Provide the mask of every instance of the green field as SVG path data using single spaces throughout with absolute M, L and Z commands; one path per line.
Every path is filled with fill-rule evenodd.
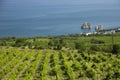
M 37 37 L 30 38 L 18 37 L 4 37 L 0 38 L 0 80 L 120 80 L 120 33 L 118 33 L 111 35 L 112 34 L 106 35 L 93 35 L 87 36 L 76 34 L 67 35 L 59 36 Z
M 48 50 L 49 49 L 43 50 L 33 50 L 29 49 L 11 48 L 1 48 L 0 51 L 0 80 L 120 80 L 120 54 L 118 55 L 114 55 L 110 53 L 105 53 L 99 52 L 95 54 L 89 54 L 85 52 L 81 53 L 79 53 L 73 50 L 66 51 L 62 51 Z

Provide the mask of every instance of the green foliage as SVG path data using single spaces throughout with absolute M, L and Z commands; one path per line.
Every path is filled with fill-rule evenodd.
M 62 80 L 66 79 L 71 80 L 78 80 L 89 79 L 96 80 L 98 79 L 103 80 L 101 79 L 110 80 L 114 80 L 120 79 L 120 69 L 119 71 L 120 65 L 120 58 L 119 54 L 117 55 L 107 53 L 107 55 L 103 54 L 104 53 L 91 54 L 85 53 L 87 52 L 78 53 L 75 51 L 69 51 L 63 52 L 59 50 L 60 51 L 50 50 L 31 50 L 15 49 L 16 48 L 5 49 L 5 48 L 0 50 L 0 60 L 1 58 L 0 65 L 0 79 L 12 80 L 20 80 L 18 79 L 26 80 L 30 80 L 34 79 L 41 80 L 45 80 L 49 79 L 54 80 Z
M 18 79 L 25 80 L 35 80 L 33 79 L 40 80 L 49 80 L 47 79 L 54 80 L 88 80 L 86 79 L 96 80 L 100 79 L 101 80 L 105 79 L 106 80 L 119 80 L 120 78 L 120 53 L 120 42 L 119 43 L 120 35 L 114 36 L 116 45 L 115 43 L 112 47 L 111 42 L 111 35 L 106 36 L 102 35 L 96 36 L 98 35 L 95 35 L 93 40 L 92 38 L 91 40 L 92 36 L 85 36 L 85 37 L 78 35 L 68 35 L 70 36 L 46 37 L 25 38 L 7 37 L 9 38 L 0 38 L 0 46 L 1 44 L 0 51 L 0 80 L 20 80 Z M 9 46 L 14 46 L 15 48 L 10 48 Z M 17 48 L 15 47 L 23 47 L 23 49 L 21 48 Z M 25 47 L 27 47 L 30 49 L 25 49 Z M 38 49 L 44 49 L 39 51 Z
M 26 45 L 25 44 L 27 39 L 25 38 L 20 38 L 16 39 L 14 46 L 18 47 Z
M 90 50 L 95 51 L 101 51 L 101 48 L 97 45 L 91 45 L 90 48 Z
M 49 49 L 50 48 L 52 48 L 56 50 L 61 50 L 62 48 L 65 44 L 63 39 L 58 39 L 60 38 L 56 39 L 54 38 L 52 39 L 48 42 Z
M 113 50 L 112 48 L 112 53 L 116 54 L 119 53 L 120 53 L 120 45 L 116 44 L 115 44 L 112 46 Z
M 47 42 L 45 41 L 36 41 L 32 44 L 34 44 L 34 48 L 37 49 L 47 49 Z
M 102 40 L 91 39 L 91 43 L 94 44 L 103 44 L 106 43 Z
M 23 49 L 27 48 L 32 49 L 47 49 L 62 50 L 60 49 L 65 50 L 67 49 L 72 50 L 77 49 L 79 53 L 80 52 L 81 53 L 85 51 L 85 52 L 89 52 L 90 51 L 91 53 L 95 51 L 110 52 L 112 52 L 112 49 L 111 42 L 113 42 L 111 39 L 111 35 L 94 35 L 94 40 L 92 35 L 90 36 L 82 36 L 79 34 L 72 34 L 68 35 L 56 36 L 40 37 L 27 38 L 11 37 L 6 37 L 0 38 L 0 46 L 5 46 L 22 47 Z M 114 34 L 114 43 L 118 44 L 119 46 L 120 44 L 119 38 L 120 39 L 119 33 L 115 33 L 117 34 Z M 97 47 L 93 47 L 93 45 L 95 46 Z M 92 49 L 94 50 L 91 50 Z
M 78 52 L 84 52 L 86 49 L 85 43 L 83 42 L 75 42 L 75 48 L 78 49 Z
M 109 52 L 107 53 L 112 52 L 112 46 L 110 45 L 106 45 L 101 47 L 101 51 L 105 52 Z
M 2 46 L 6 46 L 7 44 L 5 40 L 4 40 L 0 42 L 1 47 Z

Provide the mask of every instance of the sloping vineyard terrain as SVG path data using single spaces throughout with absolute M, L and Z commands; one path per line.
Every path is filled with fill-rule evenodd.
M 90 54 L 83 52 L 84 53 L 79 53 L 75 51 L 64 51 L 46 50 L 33 50 L 25 49 L 25 50 L 17 48 L 19 49 L 12 48 L 8 49 L 7 49 L 4 48 L 0 50 L 0 80 L 120 80 L 120 55 L 114 55 L 110 53 L 106 53 L 98 52 L 96 54 L 88 53 Z

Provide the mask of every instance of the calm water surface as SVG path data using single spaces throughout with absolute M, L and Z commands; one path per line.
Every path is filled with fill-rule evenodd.
M 120 27 L 120 1 L 118 0 L 98 0 L 100 1 L 94 0 L 0 0 L 0 37 L 5 36 L 24 36 L 29 37 L 34 36 L 38 36 L 43 35 L 41 36 L 54 35 L 59 35 L 75 33 L 82 33 L 81 26 L 84 22 L 90 22 L 92 25 L 93 31 L 95 26 L 95 25 L 100 24 L 104 26 L 104 28 L 109 28 Z

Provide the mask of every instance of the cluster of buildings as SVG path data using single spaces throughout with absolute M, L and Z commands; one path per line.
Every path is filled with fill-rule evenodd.
M 88 35 L 97 34 L 110 34 L 118 32 L 120 32 L 120 27 L 109 29 L 103 29 L 105 28 L 101 25 L 97 25 L 96 24 L 95 29 L 96 32 L 84 32 L 81 34 L 88 36 Z M 91 24 L 87 22 L 83 23 L 83 25 L 81 26 L 81 30 L 82 29 L 85 31 L 86 30 L 90 30 L 91 28 Z

